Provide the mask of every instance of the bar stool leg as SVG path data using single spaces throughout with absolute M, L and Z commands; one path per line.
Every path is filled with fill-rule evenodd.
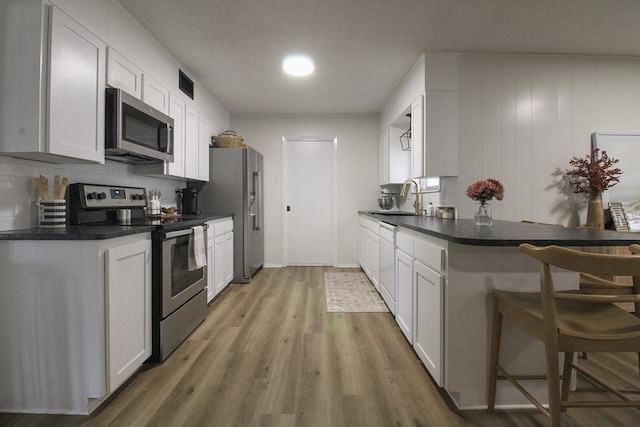
M 502 315 L 499 309 L 499 298 L 494 294 L 493 303 L 493 314 L 492 327 L 491 346 L 489 371 L 488 394 L 488 411 L 494 411 L 495 405 L 497 378 L 497 367 L 499 360 L 500 343 L 501 339 Z
M 547 342 L 545 346 L 546 360 L 547 382 L 549 405 L 549 412 L 551 424 L 552 427 L 561 427 L 560 396 L 560 382 L 559 367 L 558 346 L 553 338 L 546 337 Z
M 574 357 L 574 352 L 565 352 L 564 355 L 563 374 L 561 394 L 561 401 L 568 401 L 571 383 L 572 369 L 572 365 Z M 565 412 L 567 407 L 562 407 L 560 412 Z

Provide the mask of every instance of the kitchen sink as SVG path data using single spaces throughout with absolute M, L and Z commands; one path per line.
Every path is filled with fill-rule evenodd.
M 389 210 L 387 211 L 370 211 L 368 212 L 369 214 L 384 215 L 408 216 L 415 216 L 415 213 L 411 212 L 401 211 L 393 211 Z

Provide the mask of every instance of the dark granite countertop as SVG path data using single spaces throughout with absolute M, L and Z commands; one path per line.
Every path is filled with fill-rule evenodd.
M 0 240 L 100 240 L 154 231 L 156 227 L 152 225 L 144 226 L 107 225 L 103 226 L 71 226 L 64 228 L 55 228 L 50 229 L 42 228 L 36 228 L 19 230 L 5 231 L 0 231 Z
M 575 246 L 624 246 L 634 243 L 640 243 L 640 233 L 633 233 L 619 232 L 612 230 L 593 230 L 506 221 L 494 220 L 492 226 L 476 226 L 472 219 L 440 219 L 432 217 L 399 215 L 377 214 L 366 211 L 360 211 L 359 213 L 380 221 L 440 238 L 449 241 L 462 244 L 484 246 L 517 246 L 525 242 L 540 246 L 548 245 Z
M 151 232 L 157 229 L 156 225 L 130 225 L 91 225 L 69 226 L 65 228 L 51 229 L 39 228 L 5 231 L 0 231 L 0 240 L 100 240 L 142 233 Z M 207 221 L 221 218 L 232 217 L 232 214 L 208 214 L 204 213 L 196 215 L 184 215 L 181 220 L 174 223 L 166 224 L 164 229 L 168 231 L 186 226 L 192 226 L 203 223 Z

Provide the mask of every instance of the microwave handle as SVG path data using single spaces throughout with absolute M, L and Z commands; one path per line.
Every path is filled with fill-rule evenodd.
M 173 143 L 172 145 L 173 137 L 173 131 L 172 127 L 169 123 L 165 123 L 164 126 L 158 128 L 158 138 L 161 143 L 164 142 L 164 144 L 159 146 L 160 150 L 168 154 L 173 154 L 172 151 Z M 164 134 L 167 138 L 162 138 Z
M 173 154 L 173 127 L 168 123 L 166 123 L 167 141 L 168 146 L 166 150 L 167 154 Z

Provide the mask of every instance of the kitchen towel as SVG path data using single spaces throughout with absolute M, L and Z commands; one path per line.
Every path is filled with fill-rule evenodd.
M 189 248 L 188 267 L 190 271 L 198 269 L 206 265 L 207 264 L 206 255 L 206 250 L 204 238 L 204 231 L 202 226 L 196 226 L 192 228 L 192 232 L 189 238 Z

